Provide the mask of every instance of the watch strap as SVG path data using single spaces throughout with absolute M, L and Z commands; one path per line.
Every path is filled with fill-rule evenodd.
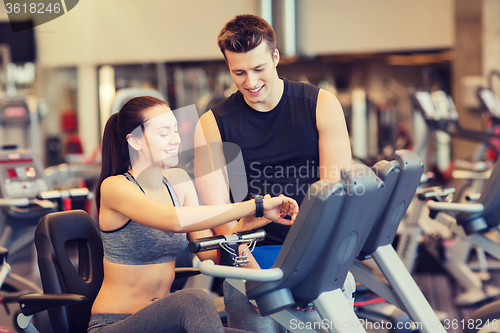
M 264 216 L 263 197 L 264 196 L 259 195 L 255 195 L 251 197 L 255 200 L 256 208 L 255 217 L 260 218 L 261 218 Z

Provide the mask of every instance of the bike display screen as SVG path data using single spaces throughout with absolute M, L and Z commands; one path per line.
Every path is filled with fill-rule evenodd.
M 2 177 L 2 184 L 4 197 L 8 198 L 25 197 L 31 197 L 42 191 L 47 191 L 49 187 L 43 175 L 43 170 L 37 168 L 34 160 L 28 156 L 13 156 L 5 155 L 0 158 L 0 177 Z

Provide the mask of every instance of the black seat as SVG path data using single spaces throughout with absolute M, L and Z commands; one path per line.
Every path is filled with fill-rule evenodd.
M 91 217 L 83 211 L 78 210 L 59 212 L 46 215 L 40 222 L 35 233 L 35 243 L 38 255 L 38 261 L 44 293 L 53 293 L 80 294 L 86 297 L 85 301 L 66 306 L 52 308 L 48 310 L 51 326 L 55 332 L 67 333 L 78 333 L 87 331 L 91 308 L 103 281 L 103 247 L 99 229 Z M 71 261 L 77 259 L 75 263 Z
M 56 333 L 86 333 L 91 313 L 91 308 L 103 281 L 103 248 L 101 236 L 98 226 L 88 214 L 80 209 L 49 214 L 43 217 L 38 226 L 35 233 L 35 243 L 38 255 L 38 260 L 44 295 L 25 295 L 20 297 L 19 301 L 23 314 L 28 315 L 44 310 L 48 310 L 51 326 Z M 199 274 L 199 269 L 191 268 L 176 268 L 176 279 Z

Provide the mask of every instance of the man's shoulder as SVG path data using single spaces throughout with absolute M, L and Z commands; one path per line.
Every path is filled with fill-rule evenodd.
M 295 81 L 287 80 L 288 89 L 288 95 L 290 96 L 301 97 L 307 97 L 313 99 L 317 99 L 317 98 L 320 88 L 316 86 L 309 83 L 299 81 Z
M 222 116 L 231 112 L 237 108 L 242 106 L 241 100 L 238 95 L 238 92 L 236 92 L 231 95 L 225 99 L 214 105 L 211 109 L 214 115 L 217 116 Z
M 320 88 L 310 83 L 299 81 L 295 81 L 287 80 L 288 90 L 289 95 L 296 96 L 308 96 L 313 95 L 311 96 L 317 97 Z

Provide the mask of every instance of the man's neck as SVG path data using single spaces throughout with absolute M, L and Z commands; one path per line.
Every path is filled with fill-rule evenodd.
M 278 77 L 275 81 L 274 85 L 270 94 L 265 101 L 258 103 L 251 103 L 245 98 L 246 103 L 255 110 L 261 112 L 267 112 L 273 110 L 277 106 L 281 99 L 283 95 L 284 91 L 284 81 Z

